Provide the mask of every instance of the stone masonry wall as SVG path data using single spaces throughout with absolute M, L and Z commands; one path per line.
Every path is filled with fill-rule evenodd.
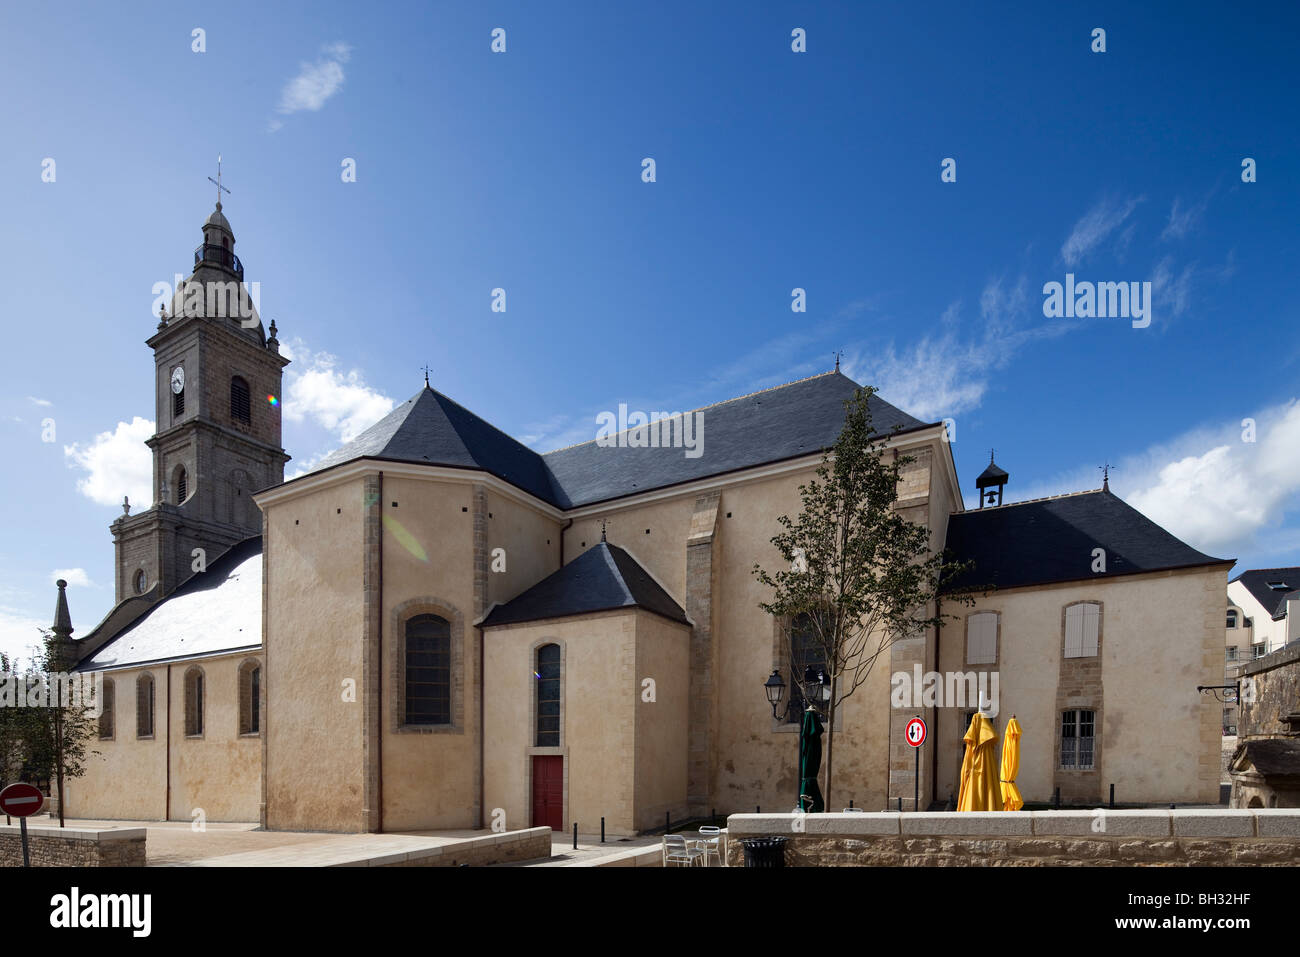
M 32 866 L 124 867 L 146 866 L 146 828 L 124 828 L 100 831 L 28 825 L 30 855 Z M 23 861 L 20 826 L 16 823 L 10 825 L 0 824 L 0 867 L 22 866 Z
M 551 857 L 553 831 L 548 827 L 537 827 L 521 831 L 485 836 L 425 850 L 395 855 L 395 859 L 381 866 L 426 867 L 482 866 L 514 861 L 527 861 Z
M 806 815 L 798 822 L 795 815 L 732 815 L 728 820 L 727 865 L 744 866 L 744 838 L 786 836 L 785 866 L 1043 866 L 1047 865 L 1128 866 L 1254 865 L 1293 866 L 1300 864 L 1300 810 L 1267 809 L 1245 810 L 1214 809 L 1097 811 L 1048 811 L 1001 813 L 883 813 Z

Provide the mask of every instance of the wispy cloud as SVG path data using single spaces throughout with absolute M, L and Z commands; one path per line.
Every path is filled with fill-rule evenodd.
M 1165 241 L 1184 238 L 1204 213 L 1210 198 L 1208 194 L 1200 203 L 1185 206 L 1180 196 L 1174 199 L 1167 224 L 1161 234 L 1161 239 Z
M 76 443 L 64 447 L 64 455 L 69 466 L 87 472 L 77 483 L 78 491 L 95 503 L 103 505 L 120 505 L 124 496 L 129 496 L 137 509 L 150 507 L 152 503 L 152 455 L 144 442 L 155 433 L 155 422 L 137 416 L 129 423 L 119 421 L 113 430 L 100 433 L 87 443 Z
M 1066 265 L 1072 268 L 1082 262 L 1115 230 L 1121 227 L 1145 197 L 1140 196 L 1122 202 L 1111 199 L 1104 199 L 1096 204 L 1076 223 L 1062 246 L 1060 254 Z M 1130 234 L 1125 242 L 1132 240 Z
M 319 111 L 341 88 L 345 79 L 343 64 L 349 61 L 352 47 L 342 42 L 324 46 L 318 59 L 313 62 L 300 64 L 299 72 L 284 85 L 276 112 L 282 115 L 289 115 L 301 111 Z M 273 132 L 283 127 L 282 120 L 272 119 L 269 130 Z
M 49 407 L 53 404 L 51 401 L 32 396 L 27 396 L 28 401 L 40 407 Z
M 1156 266 L 1151 277 L 1153 298 L 1158 297 L 1160 313 L 1177 316 L 1185 312 L 1191 302 L 1192 278 L 1196 271 L 1196 264 L 1187 264 L 1175 277 L 1174 270 L 1173 257 L 1167 255 Z
M 31 662 L 34 656 L 39 653 L 42 637 L 40 629 L 48 627 L 51 621 L 42 621 L 11 607 L 0 607 L 0 651 L 8 657 L 11 668 L 20 661 L 23 665 Z M 53 606 L 53 597 L 51 596 L 51 611 Z

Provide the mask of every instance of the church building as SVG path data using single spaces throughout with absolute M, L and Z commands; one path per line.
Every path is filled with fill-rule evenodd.
M 245 275 L 220 204 L 204 225 L 194 269 L 152 337 L 158 430 L 153 439 L 154 503 L 113 523 L 118 605 L 77 645 L 80 670 L 102 672 L 111 691 L 86 775 L 69 784 L 67 813 L 82 818 L 254 821 L 272 829 L 354 832 L 541 825 L 625 835 L 662 827 L 663 819 L 795 806 L 799 701 L 770 706 L 763 687 L 771 671 L 802 673 L 812 660 L 789 661 L 786 622 L 758 607 L 769 597 L 751 570 L 780 564 L 771 539 L 840 431 L 856 384 L 837 370 L 694 410 L 699 454 L 634 427 L 616 443 L 593 441 L 540 455 L 429 385 L 304 474 L 285 482 L 279 399 L 283 367 L 274 328 L 236 304 Z M 893 706 L 890 676 L 929 672 L 998 675 L 1000 728 L 1014 711 L 1024 729 L 1020 786 L 1027 802 L 1097 803 L 1112 782 L 1125 802 L 1217 802 L 1221 714 L 1195 688 L 1222 681 L 1223 594 L 1231 562 L 1194 551 L 1104 488 L 1025 502 L 1002 501 L 1009 474 L 993 464 L 977 481 L 982 507 L 967 511 L 943 422 L 922 422 L 874 395 L 869 410 L 890 454 L 908 455 L 896 508 L 974 569 L 970 583 L 996 585 L 940 629 L 894 644 L 836 716 L 834 807 L 913 807 L 916 767 L 902 729 L 918 713 L 932 729 L 920 763 L 920 807 L 943 806 L 955 791 L 961 740 L 975 701 Z

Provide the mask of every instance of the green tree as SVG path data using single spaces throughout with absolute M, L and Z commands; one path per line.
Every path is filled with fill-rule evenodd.
M 787 623 L 799 619 L 804 643 L 824 655 L 830 695 L 826 705 L 827 725 L 824 800 L 831 807 L 835 715 L 843 703 L 866 681 L 874 665 L 895 641 L 917 636 L 955 616 L 941 612 L 939 598 L 945 587 L 970 568 L 970 563 L 956 564 L 931 547 L 929 527 L 908 520 L 896 508 L 901 471 L 915 459 L 886 449 L 891 434 L 875 435 L 868 403 L 876 389 L 865 386 L 846 401 L 846 422 L 833 448 L 825 454 L 814 479 L 799 488 L 803 508 L 797 517 L 779 516 L 782 531 L 771 539 L 787 566 L 771 573 L 755 563 L 755 578 L 775 591 L 772 600 L 759 606 Z M 792 627 L 785 630 L 792 670 L 798 660 Z M 974 603 L 971 593 L 943 597 L 967 605 Z M 804 676 L 792 673 L 792 688 Z

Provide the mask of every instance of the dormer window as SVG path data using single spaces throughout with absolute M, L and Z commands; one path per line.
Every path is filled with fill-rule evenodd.
M 1277 591 L 1288 591 L 1291 589 L 1285 581 L 1271 581 L 1266 584 L 1271 589 Z

